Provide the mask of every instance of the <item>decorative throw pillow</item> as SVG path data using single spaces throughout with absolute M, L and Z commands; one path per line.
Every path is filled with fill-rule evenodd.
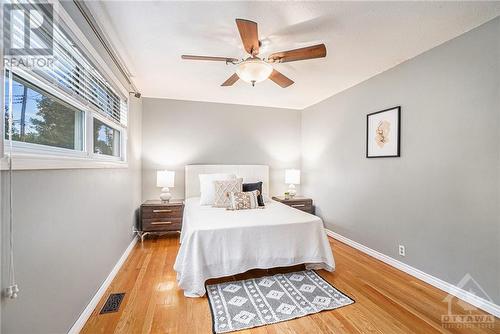
M 213 207 L 220 207 L 227 208 L 229 205 L 229 193 L 234 192 L 242 192 L 242 186 L 243 178 L 238 179 L 221 181 L 214 181 L 215 193 L 214 202 Z
M 242 186 L 242 188 L 243 192 L 247 192 L 257 190 L 259 191 L 258 200 L 258 205 L 261 206 L 265 206 L 262 193 L 262 186 L 263 182 L 256 182 L 254 183 L 244 183 Z
M 257 197 L 260 191 L 256 190 L 249 192 L 233 192 L 229 193 L 229 200 L 230 204 L 228 207 L 229 210 L 236 210 L 253 209 L 258 208 L 258 202 Z
M 222 173 L 217 173 L 215 174 L 199 174 L 200 186 L 200 191 L 201 195 L 200 202 L 201 205 L 213 205 L 214 203 L 215 192 L 214 181 L 221 180 L 228 180 L 237 178 L 234 174 Z

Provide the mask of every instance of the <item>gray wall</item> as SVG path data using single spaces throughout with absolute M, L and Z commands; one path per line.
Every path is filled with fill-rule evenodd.
M 171 189 L 173 198 L 184 198 L 184 166 L 188 164 L 266 164 L 270 166 L 270 191 L 273 195 L 282 193 L 288 188 L 284 183 L 284 169 L 300 167 L 300 111 L 293 110 L 225 104 L 148 98 L 144 98 L 143 107 L 143 200 L 158 198 L 160 191 L 156 186 L 156 169 L 168 169 L 176 171 L 175 188 Z
M 302 170 L 304 174 L 304 193 L 314 198 L 318 213 L 324 220 L 329 229 L 453 284 L 457 283 L 466 273 L 470 273 L 496 303 L 500 305 L 500 197 L 500 19 L 498 18 L 480 27 L 303 111 L 302 116 Z M 366 114 L 397 105 L 402 105 L 402 142 L 400 158 L 365 159 Z M 398 257 L 398 244 L 406 245 L 406 257 Z
M 125 169 L 41 170 L 14 172 L 15 257 L 16 277 L 21 290 L 17 300 L 2 300 L 2 333 L 66 333 L 82 312 L 132 240 L 132 227 L 135 222 L 136 209 L 140 206 L 141 198 L 141 101 L 132 97 L 129 113 L 128 151 L 129 167 Z M 5 283 L 7 253 L 4 247 L 2 262 L 2 273 Z M 5 219 L 2 231 L 2 244 L 7 245 L 7 225 Z M 2 193 L 7 194 L 6 183 L 7 173 L 2 171 Z M 6 213 L 5 195 L 2 205 L 2 214 Z

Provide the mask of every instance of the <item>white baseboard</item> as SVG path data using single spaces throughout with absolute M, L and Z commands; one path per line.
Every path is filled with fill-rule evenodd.
M 137 242 L 137 238 L 135 236 L 129 245 L 115 265 L 94 296 L 76 321 L 71 328 L 68 333 L 71 334 L 75 334 L 79 333 L 89 318 L 102 297 L 103 297 L 107 289 L 124 263 L 134 247 Z
M 488 300 L 479 297 L 469 292 L 415 268 L 395 259 L 356 242 L 328 229 L 325 229 L 328 236 L 338 240 L 389 265 L 398 269 L 431 285 L 479 308 L 497 317 L 500 317 L 500 306 Z

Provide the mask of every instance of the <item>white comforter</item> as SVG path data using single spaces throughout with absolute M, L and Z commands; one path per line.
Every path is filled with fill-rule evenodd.
M 208 206 L 201 206 L 199 198 L 186 199 L 181 237 L 181 245 L 174 266 L 179 286 L 187 297 L 199 297 L 205 294 L 204 284 L 207 279 L 232 275 L 256 268 L 268 268 L 290 266 L 305 263 L 308 269 L 325 269 L 332 272 L 335 266 L 331 248 L 326 235 L 321 219 L 313 215 L 294 209 L 275 201 L 267 203 L 265 209 L 231 211 L 221 208 L 215 208 Z

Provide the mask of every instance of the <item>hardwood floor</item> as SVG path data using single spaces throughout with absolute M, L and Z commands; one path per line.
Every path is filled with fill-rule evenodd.
M 318 271 L 321 276 L 355 300 L 355 304 L 331 311 L 327 311 L 289 321 L 238 332 L 242 334 L 363 333 L 500 333 L 500 319 L 495 319 L 493 326 L 473 326 L 469 328 L 444 328 L 441 323 L 441 315 L 446 315 L 448 311 L 447 303 L 443 302 L 446 293 L 391 267 L 340 242 L 330 239 L 334 252 L 336 264 L 336 272 L 330 273 L 322 270 Z M 212 333 L 211 317 L 206 297 L 200 298 L 184 298 L 182 290 L 178 289 L 173 265 L 179 246 L 177 234 L 144 240 L 144 244 L 138 243 L 84 327 L 82 333 Z M 109 293 L 126 292 L 125 297 L 118 312 L 98 315 Z M 209 282 L 233 280 L 261 276 L 300 268 L 255 270 L 242 274 Z M 453 314 L 469 314 L 464 308 L 469 305 L 454 298 L 452 306 Z M 487 314 L 475 310 L 472 314 Z

